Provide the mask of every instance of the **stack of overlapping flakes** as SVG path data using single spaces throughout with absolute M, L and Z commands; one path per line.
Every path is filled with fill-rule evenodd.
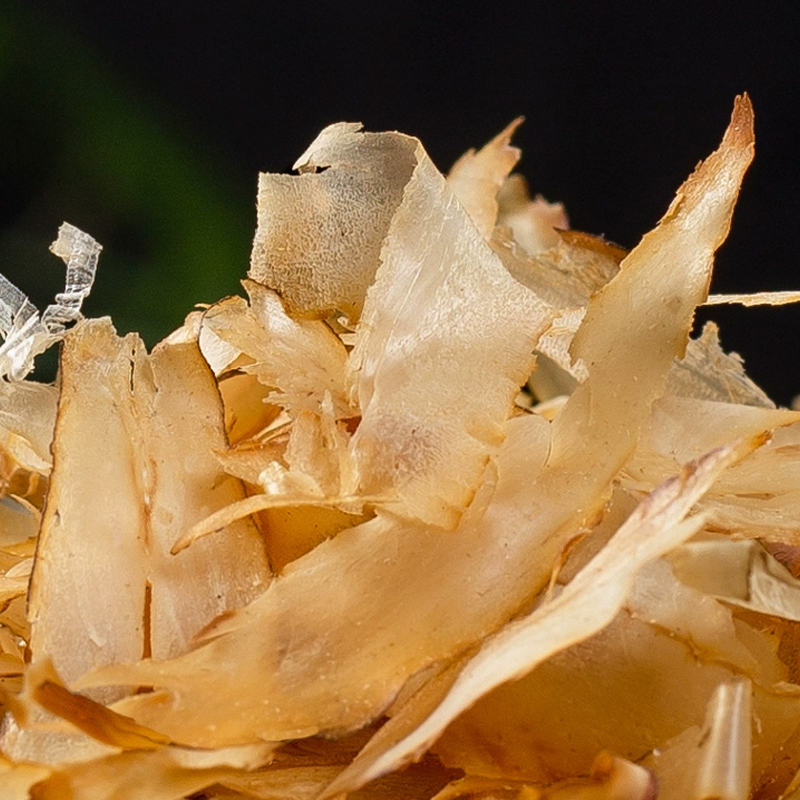
M 800 413 L 778 408 L 745 376 L 740 359 L 722 352 L 713 325 L 690 339 L 695 307 L 707 301 L 714 253 L 727 234 L 740 182 L 753 154 L 753 110 L 740 97 L 721 145 L 684 183 L 659 225 L 629 254 L 602 239 L 568 230 L 563 208 L 527 196 L 510 141 L 516 122 L 480 151 L 467 153 L 444 178 L 414 138 L 338 124 L 325 129 L 297 163 L 298 176 L 261 176 L 258 225 L 246 293 L 202 308 L 149 354 L 137 335 L 117 336 L 110 320 L 79 317 L 101 248 L 88 236 L 65 224 L 53 249 L 67 261 L 67 289 L 41 317 L 16 288 L 3 284 L 0 404 L 0 689 L 0 795 L 5 799 L 335 798 L 518 798 L 522 800 L 738 800 L 800 797 Z M 55 387 L 25 379 L 37 352 L 62 339 L 59 377 Z M 790 294 L 716 299 L 783 302 Z

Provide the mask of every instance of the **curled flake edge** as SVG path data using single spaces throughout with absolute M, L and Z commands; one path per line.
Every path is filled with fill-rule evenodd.
M 5 340 L 0 347 L 0 377 L 16 381 L 24 379 L 33 368 L 35 357 L 63 338 L 67 325 L 80 319 L 82 302 L 91 291 L 102 246 L 89 235 L 68 223 L 63 223 L 59 229 L 57 240 L 51 245 L 51 252 L 63 259 L 67 267 L 64 291 L 56 295 L 53 303 L 41 314 L 25 294 L 0 274 L 0 335 Z

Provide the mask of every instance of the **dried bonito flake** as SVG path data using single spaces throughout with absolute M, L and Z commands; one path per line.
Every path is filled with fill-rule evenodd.
M 510 145 L 512 135 L 523 121 L 521 117 L 515 120 L 496 137 L 479 151 L 469 150 L 452 166 L 447 179 L 450 187 L 484 237 L 490 239 L 498 219 L 499 206 L 498 195 L 509 174 L 520 158 L 522 151 Z
M 196 344 L 162 344 L 149 356 L 137 336 L 118 337 L 107 319 L 81 321 L 66 338 L 62 358 L 62 379 L 54 449 L 54 467 L 44 511 L 29 601 L 32 649 L 53 659 L 56 669 L 68 681 L 101 663 L 116 663 L 146 656 L 164 658 L 186 650 L 196 633 L 220 614 L 243 605 L 261 593 L 270 580 L 260 536 L 251 522 L 242 521 L 178 558 L 168 554 L 175 537 L 199 518 L 242 497 L 240 482 L 224 475 L 213 454 L 225 444 L 219 397 L 214 380 Z
M 302 174 L 296 177 L 263 173 L 259 178 L 258 201 L 258 221 L 249 274 L 253 280 L 275 289 L 282 297 L 290 314 L 306 318 L 323 317 L 337 310 L 344 312 L 354 321 L 360 314 L 367 289 L 374 279 L 384 238 L 414 168 L 416 139 L 397 133 L 362 133 L 358 124 L 338 123 L 325 128 L 293 166 Z
M 393 218 L 381 252 L 381 265 L 367 295 L 350 362 L 350 384 L 363 416 L 350 444 L 358 473 L 358 488 L 369 494 L 396 491 L 398 513 L 452 529 L 473 496 L 485 466 L 504 437 L 504 426 L 512 401 L 534 366 L 532 351 L 552 318 L 554 308 L 513 278 L 489 247 L 449 186 L 420 147 L 418 162 L 405 190 L 403 200 Z
M 100 247 L 73 229 L 56 248 L 72 265 L 61 313 L 37 319 L 16 289 L 5 291 L 5 375 L 19 379 L 42 344 L 63 335 L 59 388 L 18 380 L 0 384 L 0 692 L 6 714 L 0 730 L 0 779 L 14 798 L 279 798 L 464 798 L 645 800 L 776 798 L 800 785 L 800 414 L 776 407 L 721 347 L 715 326 L 690 339 L 694 309 L 707 301 L 714 252 L 727 233 L 740 183 L 753 153 L 753 109 L 743 96 L 719 148 L 686 180 L 660 224 L 631 251 L 568 228 L 562 207 L 528 197 L 510 141 L 519 119 L 479 151 L 469 151 L 444 178 L 415 138 L 342 123 L 326 128 L 298 161 L 299 176 L 261 176 L 258 224 L 245 298 L 227 298 L 196 312 L 149 355 L 136 335 L 118 337 L 109 320 L 82 320 L 66 334 L 55 328 L 72 319 Z M 725 301 L 787 303 L 795 293 L 768 293 Z
M 65 222 L 59 230 L 58 238 L 51 247 L 52 252 L 62 258 L 68 266 L 64 291 L 56 295 L 54 303 L 48 306 L 41 315 L 24 294 L 0 274 L 0 335 L 5 340 L 0 349 L 0 376 L 18 380 L 24 378 L 32 368 L 34 358 L 62 337 L 66 324 L 79 319 L 82 302 L 89 293 L 93 284 L 99 255 L 102 248 L 92 237 Z

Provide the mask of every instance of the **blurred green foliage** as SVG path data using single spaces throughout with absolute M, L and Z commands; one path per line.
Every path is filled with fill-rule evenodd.
M 210 302 L 240 290 L 238 282 L 246 272 L 255 219 L 253 196 L 234 184 L 217 153 L 210 156 L 199 139 L 139 96 L 73 33 L 34 10 L 36 5 L 0 1 L 0 270 L 42 309 L 63 286 L 64 264 L 47 251 L 64 219 L 93 235 L 104 247 L 95 287 L 83 310 L 90 316 L 111 315 L 119 331 L 138 330 L 150 346 L 180 324 L 195 303 Z

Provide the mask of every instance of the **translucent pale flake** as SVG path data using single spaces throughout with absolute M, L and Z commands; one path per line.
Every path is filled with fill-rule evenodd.
M 351 443 L 361 491 L 375 495 L 393 486 L 399 495 L 398 511 L 408 516 L 452 528 L 474 494 L 479 477 L 493 449 L 504 439 L 503 425 L 518 389 L 533 368 L 532 353 L 539 336 L 552 319 L 552 309 L 534 293 L 514 280 L 491 251 L 424 152 L 419 149 L 418 162 L 390 228 L 382 253 L 382 264 L 368 293 L 351 360 L 351 383 L 363 417 Z
M 0 334 L 5 340 L 0 348 L 0 376 L 6 376 L 19 381 L 33 368 L 33 358 L 61 338 L 67 324 L 80 318 L 80 309 L 83 301 L 90 291 L 93 283 L 99 254 L 102 248 L 91 236 L 64 222 L 59 231 L 58 237 L 51 247 L 52 252 L 62 258 L 68 267 L 64 292 L 57 294 L 54 303 L 47 307 L 41 315 L 24 294 L 6 279 L 0 275 Z
M 382 242 L 414 165 L 413 157 L 416 140 L 403 135 L 362 133 L 358 124 L 339 123 L 325 128 L 295 165 L 301 176 L 262 174 L 259 180 L 258 203 L 258 226 L 253 247 L 249 275 L 253 280 L 277 290 L 292 313 L 304 317 L 325 317 L 337 310 L 344 311 L 354 322 L 360 314 L 365 293 L 379 265 Z

